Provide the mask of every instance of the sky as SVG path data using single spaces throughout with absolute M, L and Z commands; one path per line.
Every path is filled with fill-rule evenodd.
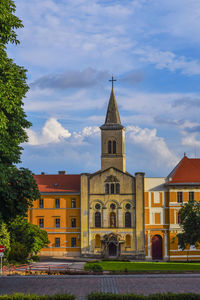
M 116 80 L 114 88 L 122 124 L 126 127 L 126 170 L 133 174 L 141 171 L 152 177 L 166 177 L 186 152 L 187 157 L 200 157 L 200 6 L 200 0 L 56 0 L 15 0 L 17 16 L 22 20 L 24 28 L 17 31 L 20 45 L 9 45 L 7 54 L 19 65 L 24 66 L 27 70 L 27 80 L 30 88 L 24 100 L 24 109 L 33 126 L 28 130 L 29 142 L 23 145 L 22 166 L 31 169 L 36 175 L 41 173 L 55 174 L 60 170 L 65 170 L 67 174 L 78 174 L 84 172 L 94 172 L 100 169 L 101 148 L 99 127 L 104 123 L 111 87 L 109 80 L 113 74 Z

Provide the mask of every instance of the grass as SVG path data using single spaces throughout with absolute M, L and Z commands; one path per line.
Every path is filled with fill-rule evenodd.
M 167 272 L 167 271 L 171 272 L 175 272 L 200 271 L 200 263 L 187 263 L 183 262 L 183 263 L 162 262 L 130 262 L 110 261 L 98 261 L 100 262 L 94 264 L 98 264 L 102 267 L 103 271 L 107 271 L 132 272 L 153 272 L 160 271 Z M 87 265 L 91 265 L 94 263 L 87 263 Z

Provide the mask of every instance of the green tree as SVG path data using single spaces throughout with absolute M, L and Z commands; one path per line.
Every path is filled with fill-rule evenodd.
M 9 253 L 10 249 L 10 234 L 7 228 L 7 225 L 5 223 L 1 223 L 0 228 L 0 245 L 4 245 L 5 247 L 5 254 L 4 252 L 5 257 L 7 257 Z
M 14 15 L 15 11 L 15 3 L 11 0 L 0 0 L 0 197 L 1 201 L 0 218 L 7 222 L 10 218 L 14 218 L 19 214 L 25 216 L 28 207 L 35 199 L 39 198 L 39 193 L 31 172 L 22 168 L 18 170 L 15 165 L 20 162 L 20 157 L 22 149 L 21 143 L 26 142 L 28 138 L 25 130 L 30 127 L 31 123 L 26 119 L 26 115 L 23 108 L 24 105 L 23 100 L 28 90 L 28 86 L 26 83 L 26 70 L 14 63 L 12 59 L 8 58 L 6 51 L 7 43 L 19 44 L 15 30 L 23 27 L 20 19 Z
M 179 215 L 180 225 L 182 229 L 182 233 L 177 234 L 178 239 L 178 243 L 181 249 L 183 250 L 189 245 L 195 246 L 198 243 L 200 243 L 200 202 L 194 201 L 195 200 L 190 200 L 190 201 L 182 206 L 182 207 L 179 211 Z
M 12 245 L 13 245 L 17 242 L 23 245 L 27 250 L 27 255 L 35 253 L 36 254 L 43 248 L 48 246 L 49 243 L 48 236 L 47 232 L 39 228 L 38 226 L 28 223 L 28 221 L 22 217 L 17 217 L 16 219 L 9 223 L 9 229 L 11 237 L 11 248 L 13 248 Z

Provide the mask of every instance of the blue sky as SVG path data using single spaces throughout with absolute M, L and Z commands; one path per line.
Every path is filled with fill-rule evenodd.
M 187 157 L 200 157 L 200 151 L 200 19 L 200 0 L 125 0 L 121 1 L 73 0 L 16 0 L 16 15 L 21 18 L 25 28 L 17 32 L 21 43 L 17 46 L 12 45 L 8 47 L 8 54 L 17 64 L 22 65 L 28 70 L 28 82 L 30 89 L 24 101 L 27 116 L 33 125 L 28 131 L 29 142 L 23 145 L 22 166 L 30 168 L 36 175 L 42 171 L 51 174 L 63 169 L 68 173 L 94 172 L 100 168 L 100 132 L 98 128 L 104 122 L 111 86 L 108 80 L 113 74 L 116 79 L 115 92 L 122 122 L 126 127 L 126 141 L 127 171 L 132 173 L 142 171 L 148 176 L 167 176 L 186 151 Z

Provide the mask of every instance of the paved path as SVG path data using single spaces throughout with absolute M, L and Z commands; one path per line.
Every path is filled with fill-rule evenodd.
M 153 274 L 153 275 L 117 275 L 113 276 L 109 275 L 92 276 L 94 275 L 82 276 L 75 275 L 73 276 L 68 275 L 62 276 L 14 276 L 0 277 L 0 294 L 11 294 L 15 292 L 26 293 L 45 294 L 68 293 L 76 294 L 78 300 L 85 299 L 85 297 L 88 293 L 100 291 L 102 292 L 123 293 L 132 293 L 148 295 L 154 293 L 165 293 L 170 292 L 183 293 L 187 293 L 191 292 L 200 294 L 200 274 L 167 274 L 157 275 Z

